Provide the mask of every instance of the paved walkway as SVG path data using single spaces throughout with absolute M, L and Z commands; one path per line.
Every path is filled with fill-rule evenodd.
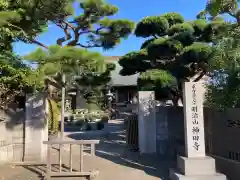
M 136 152 L 132 152 L 127 150 L 125 142 L 125 133 L 123 129 L 123 122 L 119 120 L 114 120 L 109 122 L 109 134 L 107 137 L 95 138 L 96 139 L 100 139 L 100 144 L 96 148 L 96 156 L 94 157 L 90 156 L 86 151 L 84 158 L 84 171 L 93 170 L 98 170 L 100 173 L 96 180 L 122 180 L 126 179 L 133 180 L 158 180 L 162 179 L 166 180 L 168 172 L 167 163 L 162 161 L 158 157 L 154 156 L 143 156 Z M 0 168 L 0 179 L 9 180 L 36 180 L 43 179 L 42 177 L 46 171 L 46 166 L 27 166 L 23 167 L 19 166 L 5 166 Z M 74 169 L 79 169 L 79 149 L 76 145 L 73 148 L 73 165 Z M 65 166 L 68 167 L 69 158 L 68 157 L 68 152 L 69 150 L 66 146 L 65 150 L 63 160 Z M 82 139 L 81 134 L 75 133 L 68 133 L 66 138 L 77 139 Z M 57 163 L 57 151 L 53 149 L 53 163 Z M 74 180 L 75 178 L 59 178 L 57 179 L 64 180 Z M 80 180 L 84 180 L 86 178 L 77 178 L 76 179 Z M 53 167 L 57 170 L 59 167 Z

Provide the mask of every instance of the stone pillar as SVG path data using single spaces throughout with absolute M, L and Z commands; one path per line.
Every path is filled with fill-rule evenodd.
M 186 152 L 185 153 L 185 157 L 178 157 L 177 161 L 179 173 L 172 170 L 170 172 L 170 178 L 173 180 L 226 180 L 226 176 L 221 174 L 216 173 L 215 162 L 213 158 L 206 156 L 205 151 L 204 122 L 203 111 L 204 89 L 203 84 L 198 82 L 186 82 L 184 85 L 183 98 L 184 114 L 185 148 Z
M 80 109 L 81 104 L 80 99 L 80 92 L 81 91 L 77 90 L 76 97 L 76 109 Z
M 203 86 L 199 83 L 185 83 L 184 86 L 184 94 L 183 98 L 184 110 L 184 117 L 185 139 L 185 147 L 186 152 L 185 153 L 186 157 L 190 158 L 199 157 L 205 157 L 205 145 L 204 128 L 203 107 L 203 100 L 204 96 L 203 91 Z
M 156 151 L 156 121 L 155 114 L 156 116 L 155 107 L 155 95 L 153 91 L 140 91 L 138 95 L 139 95 L 138 101 L 139 105 L 138 110 L 138 119 L 139 139 L 139 147 L 140 153 L 155 153 Z
M 24 161 L 44 161 L 47 155 L 47 146 L 43 144 L 43 141 L 48 141 L 48 132 L 47 115 L 47 111 L 48 107 L 46 98 L 46 94 L 40 93 L 39 94 L 33 95 L 27 95 L 26 100 L 25 122 L 25 130 Z

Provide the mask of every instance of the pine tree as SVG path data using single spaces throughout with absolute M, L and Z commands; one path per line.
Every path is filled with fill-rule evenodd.
M 31 91 L 35 88 L 39 88 L 40 87 L 37 80 L 38 72 L 33 70 L 25 64 L 24 64 L 22 59 L 13 52 L 12 44 L 18 41 L 22 41 L 28 43 L 38 43 L 35 39 L 38 34 L 42 33 L 47 25 L 49 20 L 58 19 L 61 14 L 67 15 L 70 9 L 66 9 L 66 4 L 71 2 L 68 0 L 55 0 L 51 1 L 41 0 L 27 0 L 29 1 L 21 0 L 10 1 L 8 0 L 2 0 L 0 3 L 0 70 L 1 74 L 0 79 L 1 92 L 0 90 L 1 99 L 0 103 L 1 107 L 5 107 L 9 103 L 14 100 L 14 96 Z
M 210 45 L 213 41 L 213 35 L 218 34 L 224 26 L 224 22 L 220 20 L 213 21 L 209 24 L 205 19 L 200 19 L 192 21 L 185 21 L 181 15 L 177 13 L 168 13 L 158 16 L 149 16 L 142 19 L 137 25 L 135 31 L 135 36 L 138 37 L 146 38 L 146 40 L 142 45 L 140 50 L 135 52 L 131 52 L 120 58 L 119 64 L 123 67 L 120 75 L 130 75 L 140 73 L 140 76 L 138 80 L 139 89 L 147 89 L 156 90 L 158 98 L 167 100 L 171 99 L 177 106 L 177 102 L 182 98 L 182 83 L 189 81 L 198 81 L 204 77 L 207 74 L 209 62 L 213 53 L 213 47 L 215 46 Z
M 33 52 L 24 58 L 39 64 L 39 70 L 45 74 L 51 76 L 57 73 L 63 74 L 64 73 L 68 75 L 71 80 L 68 82 L 73 82 L 71 78 L 75 75 L 78 75 L 77 84 L 80 86 L 85 87 L 85 93 L 87 99 L 93 98 L 95 92 L 99 92 L 99 88 L 106 84 L 110 79 L 110 71 L 114 69 L 113 64 L 108 64 L 104 61 L 104 57 L 99 54 L 87 50 L 87 49 L 99 47 L 107 50 L 113 48 L 122 41 L 120 40 L 127 38 L 131 33 L 135 23 L 125 19 L 113 19 L 109 17 L 119 12 L 116 6 L 107 3 L 103 0 L 86 0 L 82 2 L 78 2 L 78 5 L 82 13 L 79 15 L 70 14 L 70 15 L 58 17 L 50 22 L 61 29 L 66 36 L 56 39 L 56 44 L 49 47 L 40 42 L 36 43 L 42 47 Z M 90 89 L 86 87 L 91 87 L 91 92 L 86 92 Z

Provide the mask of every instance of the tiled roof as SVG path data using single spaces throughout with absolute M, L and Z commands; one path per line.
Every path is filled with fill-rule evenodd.
M 112 85 L 115 86 L 135 86 L 137 85 L 137 81 L 139 74 L 137 74 L 129 76 L 121 76 L 119 73 L 122 68 L 118 63 L 118 61 L 121 56 L 106 56 L 106 61 L 113 62 L 116 66 L 116 67 L 115 71 L 112 71 Z M 208 82 L 209 78 L 208 76 L 204 76 L 200 81 L 201 82 Z
M 137 81 L 139 74 L 137 74 L 129 76 L 121 76 L 119 73 L 122 68 L 118 63 L 118 61 L 121 56 L 106 56 L 106 61 L 112 62 L 116 65 L 116 69 L 111 73 L 112 75 L 112 85 L 115 86 L 135 86 L 137 85 Z M 204 76 L 200 81 L 201 82 L 207 82 L 209 81 L 209 77 L 208 76 Z
M 129 76 L 121 76 L 119 73 L 122 68 L 118 63 L 118 61 L 120 57 L 121 56 L 108 56 L 107 55 L 106 60 L 112 62 L 116 65 L 116 69 L 111 73 L 112 77 L 112 86 L 136 86 L 137 84 L 138 74 L 133 75 Z

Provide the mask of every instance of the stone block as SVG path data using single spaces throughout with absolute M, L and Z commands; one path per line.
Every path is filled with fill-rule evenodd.
M 172 169 L 170 169 L 170 173 L 169 175 L 171 180 L 227 180 L 226 176 L 222 174 L 216 172 L 215 161 L 216 160 L 212 158 L 207 156 L 206 157 L 198 158 L 194 158 L 178 157 L 178 161 L 177 159 L 178 164 L 178 168 L 176 171 Z
M 170 179 L 173 180 L 227 180 L 226 176 L 222 174 L 216 173 L 215 173 L 211 175 L 194 175 L 186 176 L 176 172 L 177 171 L 171 170 L 170 171 Z
M 4 146 L 0 147 L 0 164 L 3 164 L 9 162 L 13 160 L 13 146 L 11 145 L 6 145 L 8 146 Z
M 20 162 L 23 160 L 23 144 L 14 144 L 13 147 L 13 161 Z
M 206 157 L 196 158 L 191 158 L 181 157 L 179 156 L 177 161 L 179 170 L 180 172 L 181 173 L 187 176 L 196 175 L 209 175 L 214 174 L 216 170 L 215 163 L 215 159 L 212 158 L 207 156 Z
M 8 161 L 13 161 L 13 145 L 8 145 L 7 148 L 7 155 Z

